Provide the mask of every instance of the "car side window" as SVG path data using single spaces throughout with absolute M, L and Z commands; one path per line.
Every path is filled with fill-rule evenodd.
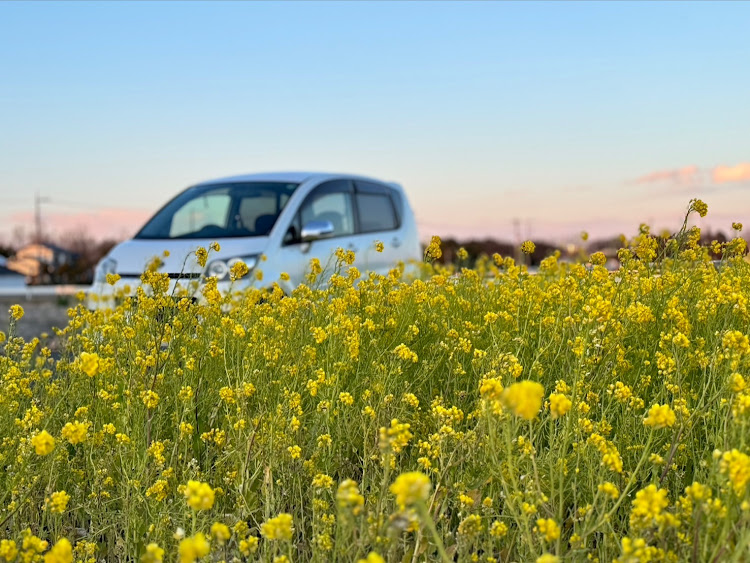
M 357 181 L 356 186 L 357 192 L 355 198 L 359 222 L 360 232 L 365 233 L 398 229 L 399 224 L 398 217 L 391 196 L 391 189 L 369 182 Z
M 334 228 L 334 236 L 344 236 L 354 234 L 355 230 L 355 224 L 352 200 L 352 187 L 348 181 L 337 180 L 323 183 L 310 193 L 302 205 L 299 212 L 300 218 L 299 224 L 302 229 L 306 223 L 313 221 L 330 221 Z

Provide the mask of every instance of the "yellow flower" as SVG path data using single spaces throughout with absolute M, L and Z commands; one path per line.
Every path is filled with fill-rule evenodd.
M 191 563 L 209 554 L 210 550 L 210 545 L 203 533 L 198 533 L 193 536 L 186 538 L 180 541 L 178 548 L 180 563 Z
M 740 230 L 741 232 L 743 228 L 743 224 L 739 222 L 733 222 L 732 225 L 732 229 L 739 232 Z
M 370 552 L 366 558 L 362 558 L 358 559 L 357 563 L 385 563 L 384 558 L 375 552 Z
M 146 547 L 146 552 L 141 556 L 140 563 L 160 563 L 163 561 L 164 549 L 160 548 L 157 543 L 149 543 Z
M 545 541 L 550 542 L 557 540 L 560 536 L 560 529 L 556 522 L 552 519 L 538 519 L 536 522 L 536 526 L 535 530 Z
M 191 480 L 188 482 L 184 492 L 188 505 L 195 510 L 208 510 L 212 508 L 215 500 L 215 493 L 208 483 Z
M 549 396 L 550 411 L 554 419 L 564 416 L 570 409 L 572 405 L 572 401 L 564 395 L 559 393 L 554 393 Z
M 526 380 L 514 384 L 504 389 L 502 396 L 503 404 L 513 412 L 517 416 L 529 420 L 533 420 L 537 415 L 541 407 L 544 394 L 544 389 L 542 385 L 536 382 Z
M 669 405 L 661 405 L 655 404 L 648 410 L 648 416 L 643 421 L 644 425 L 659 429 L 673 426 L 676 419 L 676 415 Z
M 160 502 L 166 499 L 168 495 L 168 482 L 163 479 L 158 479 L 152 486 L 147 489 L 146 493 L 146 497 L 151 497 Z
M 65 438 L 70 443 L 74 445 L 82 442 L 86 440 L 90 423 L 77 422 L 70 422 L 66 423 L 61 432 L 63 438 Z
M 24 315 L 24 309 L 19 305 L 15 304 L 10 307 L 9 312 L 13 320 L 17 321 L 21 319 Z
M 334 483 L 333 479 L 329 476 L 325 474 L 316 474 L 312 481 L 313 488 L 320 490 L 325 489 L 329 490 L 332 489 Z
M 277 516 L 269 519 L 265 522 L 261 524 L 261 535 L 267 539 L 272 540 L 281 540 L 290 541 L 294 532 L 292 515 L 287 513 L 282 513 Z
M 51 512 L 61 514 L 66 510 L 70 497 L 65 490 L 54 492 L 45 501 L 45 507 L 48 508 Z
M 73 559 L 73 555 L 72 546 L 66 538 L 61 538 L 44 556 L 44 563 L 72 563 Z
M 657 489 L 656 485 L 652 484 L 637 492 L 635 498 L 632 502 L 632 507 L 630 517 L 630 524 L 632 528 L 639 529 L 649 527 L 668 505 L 667 493 L 667 489 Z
M 390 487 L 390 491 L 395 495 L 398 506 L 402 509 L 415 504 L 428 501 L 431 489 L 431 483 L 428 477 L 420 472 L 407 472 L 399 475 Z
M 109 285 L 114 286 L 121 278 L 122 277 L 118 274 L 114 273 L 108 273 L 106 276 L 106 281 Z
M 735 493 L 739 496 L 743 496 L 746 492 L 747 486 L 750 481 L 750 457 L 736 449 L 725 452 L 721 455 L 719 467 L 721 473 L 728 476 Z
M 254 536 L 248 536 L 248 537 L 240 541 L 238 547 L 241 554 L 245 556 L 249 556 L 253 554 L 257 551 L 259 541 L 258 537 Z
M 46 456 L 54 450 L 55 444 L 55 440 L 46 430 L 42 430 L 31 439 L 32 446 L 34 446 L 36 454 L 40 456 Z
M 347 406 L 349 406 L 353 405 L 354 401 L 354 399 L 350 393 L 346 392 L 341 392 L 339 395 L 339 401 L 343 404 Z
M 691 202 L 690 210 L 695 211 L 702 217 L 706 216 L 708 211 L 708 207 L 706 203 L 699 199 L 692 199 Z
M 214 522 L 210 529 L 212 537 L 216 539 L 219 543 L 223 543 L 230 539 L 231 535 L 230 530 L 228 526 L 224 524 L 219 522 Z
M 5 562 L 10 562 L 14 560 L 18 554 L 18 551 L 16 542 L 12 540 L 0 540 L 0 557 L 4 558 Z
M 507 525 L 500 521 L 494 521 L 490 528 L 490 534 L 492 537 L 499 538 L 503 537 L 507 534 L 509 529 Z
M 559 563 L 560 559 L 556 556 L 550 553 L 545 553 L 536 559 L 536 563 Z
M 431 261 L 436 260 L 442 257 L 441 242 L 440 236 L 432 236 L 430 243 L 425 249 L 424 258 L 425 261 Z
M 605 483 L 598 485 L 598 490 L 608 496 L 612 499 L 617 499 L 619 496 L 619 491 L 616 485 L 610 482 L 605 482 Z
M 477 536 L 481 533 L 483 528 L 481 515 L 473 514 L 467 517 L 459 524 L 458 531 L 459 535 L 467 537 L 473 537 Z
M 529 255 L 535 252 L 535 245 L 532 241 L 528 240 L 522 243 L 520 248 L 523 253 Z
M 345 479 L 340 483 L 336 493 L 336 498 L 338 506 L 342 509 L 351 510 L 354 515 L 358 515 L 361 513 L 364 502 L 364 498 L 359 492 L 357 483 L 351 479 Z
M 82 352 L 80 356 L 80 362 L 81 370 L 85 373 L 90 377 L 94 377 L 100 370 L 100 358 L 96 353 L 92 353 Z
M 158 404 L 160 399 L 158 394 L 151 390 L 146 390 L 141 393 L 141 399 L 144 405 L 149 409 L 155 408 Z
M 237 261 L 231 266 L 230 271 L 230 279 L 233 281 L 239 280 L 249 273 L 249 269 L 246 263 L 242 261 Z
M 203 247 L 198 247 L 195 252 L 196 259 L 198 263 L 201 267 L 205 267 L 208 257 L 208 251 Z

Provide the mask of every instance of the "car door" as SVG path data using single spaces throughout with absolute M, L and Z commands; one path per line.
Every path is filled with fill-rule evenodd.
M 366 270 L 371 270 L 384 275 L 402 259 L 402 236 L 400 232 L 400 218 L 393 197 L 392 191 L 389 187 L 373 182 L 356 180 L 355 185 L 355 205 L 360 233 L 361 247 L 360 254 Z M 383 243 L 383 251 L 378 251 L 376 246 L 379 241 Z
M 340 247 L 357 253 L 360 249 L 362 242 L 357 232 L 356 216 L 354 206 L 354 190 L 352 182 L 348 180 L 331 180 L 321 184 L 311 191 L 302 203 L 285 236 L 284 243 L 281 249 L 282 261 L 290 278 L 291 285 L 295 286 L 305 282 L 306 275 L 309 271 L 310 259 L 317 258 L 324 269 L 323 279 L 329 277 L 335 264 L 335 250 Z M 305 225 L 312 221 L 329 221 L 333 226 L 333 234 L 329 237 L 309 242 L 302 242 L 299 237 Z

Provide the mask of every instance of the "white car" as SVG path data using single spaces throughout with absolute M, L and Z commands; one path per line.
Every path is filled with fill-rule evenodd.
M 238 176 L 207 181 L 193 186 L 179 194 L 154 215 L 134 237 L 115 246 L 97 266 L 94 281 L 89 292 L 89 304 L 94 308 L 109 306 L 107 298 L 118 288 L 128 284 L 132 288 L 139 285 L 140 276 L 154 257 L 160 257 L 163 263 L 159 271 L 168 273 L 173 282 L 187 287 L 189 280 L 199 281 L 209 276 L 218 277 L 218 289 L 223 292 L 230 290 L 229 270 L 234 262 L 241 260 L 251 269 L 259 268 L 263 275 L 260 283 L 252 273 L 230 287 L 238 291 L 253 283 L 261 288 L 277 282 L 287 294 L 304 281 L 311 258 L 318 258 L 325 268 L 338 247 L 356 252 L 355 264 L 362 272 L 371 271 L 384 274 L 398 263 L 421 259 L 421 249 L 414 215 L 401 185 L 352 175 L 311 173 L 270 173 Z M 207 248 L 216 241 L 221 250 L 211 253 L 205 268 L 199 265 L 194 254 L 198 247 Z M 106 282 L 107 274 L 119 274 L 121 280 L 114 288 Z M 376 248 L 377 241 L 384 243 L 381 253 Z M 281 279 L 282 272 L 288 274 L 288 279 Z

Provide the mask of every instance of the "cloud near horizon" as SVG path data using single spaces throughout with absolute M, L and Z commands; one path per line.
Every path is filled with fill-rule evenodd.
M 633 182 L 638 184 L 669 183 L 683 185 L 697 182 L 700 171 L 698 165 L 690 165 L 677 169 L 655 171 L 638 178 Z
M 712 175 L 714 183 L 719 184 L 733 182 L 738 182 L 750 180 L 750 162 L 744 162 L 733 166 L 725 166 L 721 165 L 714 168 Z
M 685 186 L 699 183 L 702 179 L 707 180 L 707 174 L 696 165 L 690 165 L 680 168 L 655 171 L 644 175 L 634 180 L 633 184 L 667 184 Z M 750 162 L 742 162 L 734 166 L 719 165 L 710 170 L 710 178 L 713 184 L 720 184 L 750 181 Z

